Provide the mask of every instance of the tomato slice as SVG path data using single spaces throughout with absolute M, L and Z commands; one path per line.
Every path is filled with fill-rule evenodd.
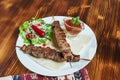
M 34 38 L 35 36 L 35 34 L 28 33 L 27 35 L 26 33 L 26 38 Z

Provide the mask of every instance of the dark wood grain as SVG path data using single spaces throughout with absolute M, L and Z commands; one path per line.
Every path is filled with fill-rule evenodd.
M 81 20 L 88 24 L 95 34 L 97 39 L 98 46 L 95 57 L 93 59 L 86 67 L 88 70 L 91 80 L 119 80 L 120 78 L 120 0 L 1 0 L 0 3 L 0 76 L 14 75 L 19 74 L 27 73 L 31 72 L 22 65 L 18 59 L 16 55 L 15 46 L 19 31 L 18 32 L 19 25 L 20 25 L 25 21 L 30 19 L 33 17 L 38 18 L 42 17 L 41 18 L 49 16 L 76 16 L 80 16 Z

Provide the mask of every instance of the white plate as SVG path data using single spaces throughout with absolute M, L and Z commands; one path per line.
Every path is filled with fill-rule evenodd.
M 62 69 L 56 70 L 54 71 L 44 67 L 37 63 L 29 57 L 27 56 L 29 55 L 24 54 L 20 49 L 16 47 L 16 51 L 18 58 L 23 65 L 28 69 L 34 72 L 42 75 L 51 76 L 57 76 L 69 74 L 73 73 L 81 69 L 87 65 L 90 61 L 85 61 L 81 60 L 78 62 L 76 62 L 72 63 L 72 69 L 69 64 L 68 62 Z M 83 48 L 79 51 L 80 57 L 85 58 L 92 60 L 92 59 L 94 56 L 96 52 L 97 47 L 97 43 L 96 38 L 93 32 L 89 27 L 89 26 L 84 23 L 84 25 L 85 29 L 78 35 L 88 35 L 85 37 L 89 36 L 91 37 L 89 42 L 89 44 L 82 45 Z M 67 17 L 64 16 L 54 16 L 55 20 L 59 20 L 62 27 L 64 25 L 63 20 L 63 19 Z M 22 46 L 23 44 L 23 42 L 20 36 L 19 36 L 17 40 L 16 46 Z M 45 20 L 46 23 L 50 23 L 54 20 L 53 19 L 52 17 L 47 17 L 42 19 Z M 77 44 L 76 47 L 80 47 L 82 43 L 81 44 Z M 73 39 L 73 40 L 77 38 L 77 37 L 79 37 L 81 36 L 78 36 Z M 75 52 L 73 47 L 72 49 L 75 53 L 76 49 Z M 82 41 L 85 41 L 83 40 L 82 39 L 82 37 L 81 40 Z M 67 40 L 68 42 L 70 41 L 68 40 Z M 73 44 L 74 46 L 73 42 L 71 45 Z M 79 40 L 80 38 L 78 38 Z

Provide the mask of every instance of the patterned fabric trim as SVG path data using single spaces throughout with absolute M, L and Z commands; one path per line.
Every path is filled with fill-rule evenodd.
M 43 76 L 35 73 L 31 73 L 18 75 L 13 76 L 1 77 L 0 80 L 90 80 L 88 73 L 86 69 L 87 68 L 84 68 L 72 74 L 70 74 L 62 76 L 57 76 L 53 77 L 47 76 Z

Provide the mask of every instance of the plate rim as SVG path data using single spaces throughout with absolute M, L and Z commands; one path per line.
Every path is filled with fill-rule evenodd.
M 73 71 L 71 72 L 67 72 L 61 71 L 65 73 L 58 73 L 55 71 L 56 72 L 52 71 L 54 73 L 50 74 L 46 72 L 46 73 L 41 72 L 37 70 L 38 71 L 34 70 L 33 71 L 33 66 L 32 68 L 28 66 L 28 64 L 25 64 L 27 63 L 23 61 L 21 56 L 20 56 L 18 52 L 18 48 L 16 47 L 16 52 L 17 56 L 19 60 L 25 67 L 31 71 L 41 75 L 50 76 L 60 76 L 69 74 L 76 72 L 78 69 L 76 70 L 75 68 L 74 72 Z M 97 47 L 97 40 L 95 35 L 91 28 L 85 23 L 84 23 L 91 31 L 93 35 L 93 36 L 95 39 L 95 44 L 94 53 L 92 53 L 93 55 L 91 59 L 92 60 L 96 53 Z M 64 18 L 68 16 L 66 16 L 54 16 L 54 18 Z M 49 16 L 41 19 L 45 20 L 44 19 L 52 18 L 52 16 Z M 90 61 L 86 63 L 85 66 L 84 65 L 81 69 L 86 66 L 92 61 Z M 20 36 L 19 35 L 16 43 L 16 45 L 17 47 L 18 45 L 17 46 L 18 41 L 18 40 Z M 36 62 L 32 60 L 32 61 L 36 63 Z M 29 65 L 30 65 L 31 64 L 29 64 Z M 80 70 L 80 69 L 79 69 L 79 70 Z

